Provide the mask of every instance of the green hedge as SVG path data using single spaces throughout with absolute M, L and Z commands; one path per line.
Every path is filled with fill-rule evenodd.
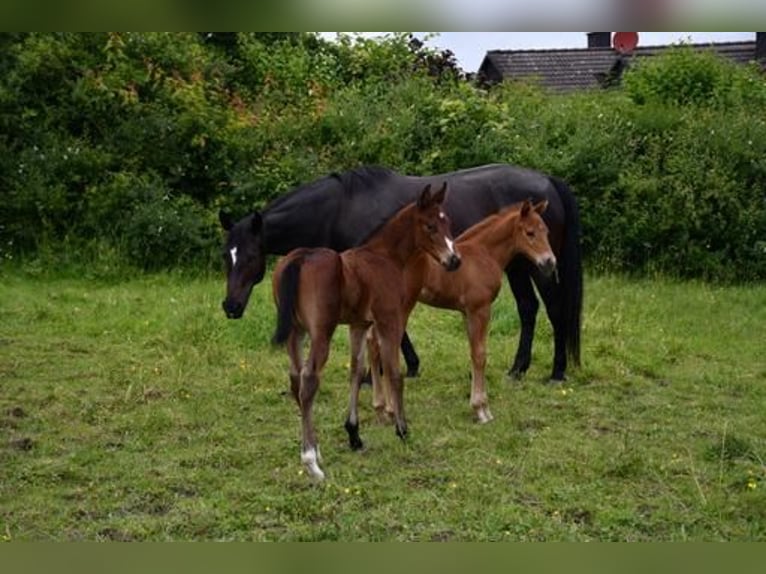
M 400 33 L 376 40 L 343 36 L 334 44 L 310 34 L 183 34 L 137 33 L 71 34 L 26 33 L 0 35 L 0 251 L 4 259 L 33 258 L 67 249 L 68 261 L 110 254 L 135 268 L 156 269 L 175 267 L 206 268 L 217 265 L 220 236 L 215 215 L 221 206 L 242 214 L 299 184 L 332 172 L 372 162 L 413 174 L 429 174 L 493 162 L 508 162 L 544 170 L 569 181 L 579 198 L 586 258 L 592 268 L 626 272 L 652 272 L 720 280 L 766 279 L 766 84 L 760 71 L 682 47 L 629 68 L 621 88 L 565 95 L 549 94 L 532 85 L 510 83 L 483 90 L 463 78 L 448 54 L 429 51 Z

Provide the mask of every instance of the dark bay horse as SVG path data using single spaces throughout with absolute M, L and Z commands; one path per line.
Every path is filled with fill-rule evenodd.
M 506 208 L 474 225 L 455 239 L 454 245 L 461 258 L 460 268 L 448 274 L 430 259 L 420 256 L 412 259 L 405 269 L 406 284 L 422 287 L 416 296 L 419 301 L 432 306 L 459 311 L 463 314 L 470 346 L 472 377 L 470 404 L 479 423 L 486 423 L 492 420 L 485 383 L 486 341 L 491 314 L 491 306 L 500 291 L 504 270 L 515 256 L 523 256 L 546 278 L 556 270 L 556 259 L 548 240 L 548 230 L 541 216 L 547 208 L 547 200 L 536 204 L 526 201 L 519 205 Z M 370 360 L 373 379 L 373 404 L 381 419 L 383 406 L 390 414 L 391 408 L 379 376 L 379 368 L 375 343 L 373 338 L 370 342 Z
M 371 326 L 379 347 L 384 376 L 388 385 L 397 434 L 403 439 L 407 433 L 403 396 L 403 383 L 399 367 L 399 347 L 412 306 L 408 302 L 416 299 L 420 285 L 405 280 L 404 268 L 425 265 L 432 259 L 445 269 L 452 271 L 459 267 L 460 259 L 454 249 L 448 219 L 441 208 L 447 184 L 432 196 L 428 184 L 416 201 L 401 209 L 362 246 L 341 252 L 325 248 L 297 248 L 277 263 L 272 279 L 278 322 L 273 341 L 278 344 L 286 343 L 289 356 L 291 391 L 301 411 L 302 425 L 301 461 L 312 479 L 322 480 L 325 476 L 319 465 L 319 449 L 312 416 L 314 398 L 320 384 L 320 377 L 329 355 L 331 338 L 338 324 L 349 324 L 351 347 L 351 401 L 346 425 L 352 448 L 362 448 L 357 410 L 359 388 L 364 370 L 364 339 Z M 305 363 L 302 358 L 302 340 L 307 333 L 310 340 L 309 353 Z
M 549 240 L 558 262 L 558 274 L 554 278 L 546 277 L 525 258 L 516 258 L 504 269 L 516 301 L 521 323 L 519 346 L 509 373 L 518 379 L 529 369 L 534 331 L 539 304 L 535 287 L 543 299 L 554 333 L 554 355 L 551 378 L 558 381 L 565 377 L 567 358 L 577 366 L 580 359 L 581 312 L 583 290 L 579 216 L 575 199 L 568 186 L 557 178 L 535 171 L 504 164 L 494 164 L 428 177 L 405 176 L 381 167 L 362 167 L 338 174 L 333 174 L 298 187 L 236 223 L 225 212 L 220 214 L 221 223 L 228 232 L 224 253 L 228 275 L 227 297 L 222 305 L 229 319 L 242 317 L 252 286 L 263 279 L 267 254 L 283 255 L 296 247 L 326 247 L 340 251 L 359 245 L 378 227 L 402 207 L 415 199 L 426 184 L 436 185 L 446 180 L 451 190 L 443 208 L 452 221 L 452 233 L 457 236 L 475 223 L 507 206 L 529 199 L 535 202 L 548 200 L 548 208 L 542 217 L 549 229 Z M 417 373 L 419 360 L 405 333 L 402 344 L 409 376 Z

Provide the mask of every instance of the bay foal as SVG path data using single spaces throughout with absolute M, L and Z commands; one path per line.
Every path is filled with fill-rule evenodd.
M 451 240 L 449 220 L 442 210 L 447 184 L 432 196 L 429 183 L 422 191 L 418 199 L 400 210 L 363 245 L 340 253 L 324 248 L 291 250 L 277 265 L 271 278 L 278 317 L 274 343 L 286 343 L 290 362 L 289 374 L 292 393 L 301 410 L 302 426 L 301 461 L 311 478 L 323 480 L 317 437 L 312 418 L 313 402 L 320 383 L 321 372 L 328 358 L 331 338 L 338 323 L 349 324 L 351 349 L 351 404 L 346 425 L 352 448 L 362 448 L 357 410 L 358 394 L 364 367 L 364 338 L 371 326 L 379 345 L 380 361 L 389 392 L 391 411 L 394 417 L 397 435 L 402 439 L 408 434 L 403 402 L 403 383 L 399 365 L 398 350 L 412 306 L 409 302 L 417 298 L 419 286 L 405 279 L 405 267 L 424 265 L 433 260 L 447 270 L 457 269 L 461 263 Z M 310 339 L 310 349 L 306 361 L 302 361 L 302 341 L 307 332 Z
M 546 277 L 551 276 L 556 268 L 556 259 L 548 240 L 548 229 L 541 216 L 547 207 L 548 201 L 542 201 L 534 205 L 528 200 L 486 218 L 469 228 L 455 239 L 455 249 L 461 254 L 461 266 L 457 271 L 447 274 L 425 257 L 419 255 L 411 259 L 405 270 L 406 281 L 413 286 L 422 286 L 417 295 L 418 300 L 431 306 L 455 310 L 463 314 L 470 346 L 472 366 L 472 387 L 470 404 L 478 421 L 484 423 L 492 420 L 485 384 L 486 341 L 492 305 L 501 287 L 504 271 L 515 256 L 524 256 Z M 370 340 L 371 371 L 373 378 L 373 405 L 381 416 L 384 405 L 389 414 L 391 410 L 385 388 L 381 385 L 375 340 Z

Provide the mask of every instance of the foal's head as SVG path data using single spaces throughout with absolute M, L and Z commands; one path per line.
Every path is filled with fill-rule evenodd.
M 518 229 L 516 233 L 516 246 L 520 253 L 532 261 L 545 276 L 550 276 L 556 269 L 557 261 L 548 240 L 549 230 L 541 216 L 548 206 L 548 201 L 544 200 L 534 205 L 527 199 L 522 204 L 518 221 Z
M 245 310 L 252 288 L 263 279 L 265 273 L 266 261 L 262 235 L 262 217 L 257 211 L 235 223 L 228 214 L 222 211 L 218 214 L 222 226 L 228 233 L 223 253 L 227 274 L 227 295 L 222 305 L 227 317 L 233 319 L 240 318 Z
M 430 184 L 425 186 L 416 203 L 415 215 L 416 219 L 415 231 L 416 245 L 438 261 L 448 271 L 454 271 L 459 267 L 461 262 L 459 254 L 455 251 L 453 239 L 451 234 L 449 217 L 444 213 L 442 206 L 445 198 L 447 185 L 446 181 L 439 191 L 432 194 Z

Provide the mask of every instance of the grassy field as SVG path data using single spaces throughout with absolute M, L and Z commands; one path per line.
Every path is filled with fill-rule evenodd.
M 488 374 L 493 423 L 481 427 L 473 422 L 469 405 L 469 358 L 459 315 L 419 306 L 409 326 L 422 360 L 422 377 L 407 382 L 406 401 L 411 437 L 401 444 L 392 427 L 375 424 L 368 386 L 363 391 L 362 430 L 366 451 L 350 452 L 342 425 L 347 405 L 347 330 L 339 329 L 315 409 L 327 481 L 316 487 L 302 473 L 299 458 L 299 416 L 287 389 L 287 354 L 269 345 L 275 317 L 267 283 L 258 286 L 243 320 L 227 321 L 220 308 L 224 278 L 190 278 L 179 275 L 157 275 L 118 282 L 32 278 L 11 269 L 0 279 L 0 539 L 16 540 L 766 540 L 766 286 L 721 287 L 702 284 L 589 276 L 586 281 L 582 368 L 560 387 L 544 386 L 551 362 L 550 328 L 540 312 L 532 368 L 520 385 L 503 378 L 518 337 L 518 320 L 507 288 L 493 308 Z

